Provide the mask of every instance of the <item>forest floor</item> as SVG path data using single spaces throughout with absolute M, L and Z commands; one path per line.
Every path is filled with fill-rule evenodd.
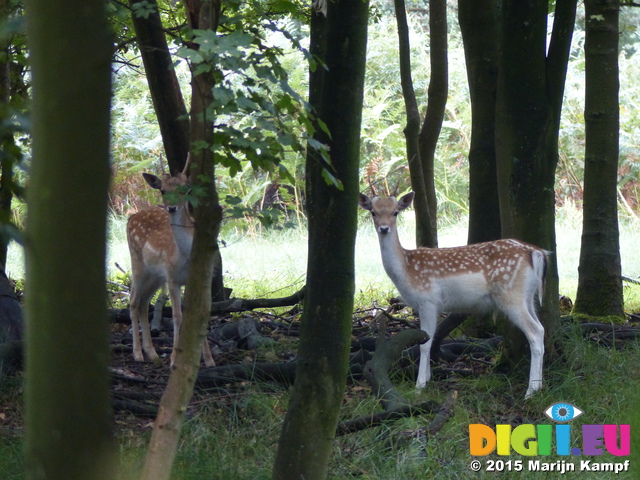
M 437 402 L 433 411 L 409 418 L 397 419 L 338 438 L 329 478 L 406 479 L 434 476 L 442 478 L 489 478 L 490 472 L 470 472 L 468 425 L 472 423 L 497 424 L 550 423 L 543 413 L 548 406 L 559 401 L 573 403 L 585 412 L 585 424 L 617 424 L 633 422 L 628 413 L 640 383 L 639 353 L 640 317 L 630 313 L 627 325 L 579 324 L 565 317 L 559 357 L 545 361 L 545 389 L 529 401 L 523 401 L 527 373 L 497 374 L 493 370 L 500 357 L 500 348 L 466 352 L 459 342 L 479 343 L 465 335 L 464 328 L 455 332 L 456 341 L 450 340 L 449 353 L 433 364 L 434 378 L 425 392 L 414 391 L 415 366 L 410 355 L 403 355 L 393 366 L 392 381 L 411 404 L 424 404 L 426 399 Z M 175 470 L 175 479 L 208 478 L 243 479 L 270 478 L 270 468 L 288 401 L 292 379 L 288 367 L 294 364 L 299 328 L 299 313 L 296 309 L 281 313 L 270 311 L 226 314 L 215 317 L 210 339 L 225 326 L 244 321 L 255 325 L 260 341 L 250 349 L 247 338 L 217 336 L 211 343 L 217 367 L 202 370 L 192 399 Z M 161 366 L 133 361 L 129 324 L 112 322 L 111 374 L 116 438 L 120 449 L 122 480 L 136 478 L 153 425 L 154 414 L 168 378 L 171 337 L 170 327 L 157 334 L 153 342 L 165 362 Z M 24 477 L 21 441 L 24 431 L 23 378 L 21 373 L 0 379 L 0 479 L 11 480 Z M 357 368 L 352 370 L 343 404 L 341 423 L 382 412 L 380 400 Z M 378 331 L 379 307 L 354 312 L 352 357 L 374 350 Z M 386 338 L 419 325 L 406 309 L 387 321 Z M 284 370 L 253 376 L 266 365 L 285 365 Z M 450 401 L 456 391 L 447 418 L 438 415 L 438 407 Z M 531 471 L 531 478 L 556 478 Z M 616 478 L 638 478 L 624 472 Z M 606 455 L 608 463 L 622 460 Z M 567 457 L 552 456 L 549 461 L 563 460 Z M 442 424 L 432 429 L 439 416 Z M 578 478 L 599 478 L 585 474 Z

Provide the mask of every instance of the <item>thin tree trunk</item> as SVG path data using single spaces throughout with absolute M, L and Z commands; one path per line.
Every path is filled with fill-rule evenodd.
M 613 316 L 624 317 L 617 207 L 617 181 L 619 146 L 619 109 L 618 26 L 619 4 L 617 0 L 586 0 L 585 5 L 586 36 L 585 41 L 585 74 L 586 78 L 585 107 L 586 150 L 585 156 L 583 226 L 579 271 L 579 281 L 574 311 L 594 316 Z
M 335 176 L 343 183 L 342 191 L 324 181 L 323 169 L 330 167 L 312 149 L 307 157 L 307 201 L 309 224 L 309 253 L 305 302 L 299 344 L 295 386 L 283 426 L 272 476 L 277 480 L 308 479 L 326 479 L 340 407 L 343 398 L 349 361 L 354 286 L 354 254 L 357 219 L 358 172 L 360 133 L 365 66 L 368 2 L 347 0 L 328 2 L 327 19 L 312 13 L 311 36 L 311 53 L 324 52 L 324 60 L 328 68 L 317 77 L 312 73 L 310 81 L 310 101 L 331 132 L 331 138 L 318 130 L 315 138 L 328 144 Z
M 183 171 L 189 149 L 189 123 L 186 109 L 167 43 L 156 0 L 144 0 L 152 7 L 147 16 L 137 16 L 132 9 L 132 20 L 145 70 L 151 97 L 163 140 L 164 147 L 170 172 L 175 175 Z M 132 7 L 143 0 L 129 0 Z
M 196 148 L 192 151 L 191 180 L 203 194 L 194 210 L 195 230 L 189 268 L 189 276 L 185 290 L 184 318 L 176 351 L 176 360 L 165 391 L 161 400 L 141 478 L 145 480 L 169 480 L 188 404 L 192 396 L 199 365 L 200 352 L 210 314 L 211 298 L 211 281 L 222 214 L 215 185 L 213 154 L 210 148 Z M 213 99 L 212 94 L 214 79 L 210 71 L 192 77 L 191 145 L 213 145 L 213 120 L 206 112 Z M 197 0 L 185 0 L 192 29 L 217 29 L 221 2 L 201 2 Z
M 27 34 L 29 38 L 33 88 L 32 121 L 33 157 L 30 175 L 29 215 L 26 235 L 27 317 L 26 420 L 26 475 L 27 479 L 106 480 L 115 478 L 115 451 L 113 441 L 108 363 L 109 341 L 104 293 L 107 198 L 109 179 L 109 134 L 111 83 L 111 37 L 103 1 L 86 0 L 81 7 L 58 0 L 31 0 L 26 2 Z
M 427 187 L 428 178 L 424 176 L 423 162 L 421 156 L 419 139 L 420 131 L 420 116 L 412 80 L 409 31 L 404 0 L 394 0 L 399 40 L 399 58 L 401 81 L 407 119 L 407 123 L 404 132 L 406 143 L 406 147 L 411 183 L 413 190 L 416 194 L 414 198 L 414 206 L 416 214 L 416 241 L 418 246 L 434 247 L 436 243 L 436 236 L 429 210 Z
M 448 45 L 447 4 L 445 0 L 429 0 L 430 77 L 428 91 L 428 102 L 424 120 L 419 137 L 419 147 L 431 227 L 431 243 L 421 246 L 437 247 L 437 201 L 435 185 L 435 155 L 439 137 L 444 119 L 448 92 Z
M 135 11 L 132 12 L 132 19 L 144 65 L 150 93 L 163 140 L 164 149 L 166 154 L 170 172 L 174 175 L 183 171 L 189 150 L 189 134 L 190 128 L 185 105 L 178 80 L 172 61 L 156 0 L 148 1 L 153 8 L 146 17 L 136 16 Z M 218 248 L 215 258 L 211 288 L 211 294 L 214 301 L 225 301 L 222 259 Z M 143 2 L 141 0 L 130 0 L 130 6 Z

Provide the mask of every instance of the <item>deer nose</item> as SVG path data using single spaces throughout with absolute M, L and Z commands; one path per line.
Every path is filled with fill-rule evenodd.
M 177 211 L 177 207 L 175 206 L 167 206 L 167 211 L 172 214 L 176 212 Z
M 383 234 L 387 234 L 389 231 L 389 227 L 387 226 L 380 226 L 379 229 L 379 233 Z

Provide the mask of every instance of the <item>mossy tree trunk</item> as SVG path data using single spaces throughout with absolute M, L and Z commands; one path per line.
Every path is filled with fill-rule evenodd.
M 502 22 L 496 106 L 496 150 L 502 236 L 518 238 L 555 253 L 555 173 L 558 157 L 558 135 L 564 85 L 576 10 L 576 0 L 557 0 L 551 39 L 547 49 L 548 0 L 524 2 L 517 0 L 505 0 L 502 5 Z M 558 277 L 556 256 L 552 254 L 550 258 L 543 305 L 539 315 L 548 335 L 559 329 Z M 514 327 L 509 327 L 506 338 L 509 359 L 516 360 L 526 351 L 524 336 Z M 554 348 L 547 348 L 548 356 L 553 356 Z
M 110 169 L 109 158 L 112 43 L 103 0 L 86 0 L 80 5 L 58 0 L 32 0 L 25 2 L 33 89 L 32 124 L 33 156 L 28 197 L 29 214 L 26 233 L 26 286 L 27 351 L 25 400 L 26 406 L 26 475 L 28 479 L 103 480 L 115 478 L 115 466 L 108 367 L 109 341 L 104 289 L 105 273 L 107 194 Z
M 618 28 L 619 2 L 615 0 L 588 0 L 584 3 L 586 8 L 585 69 L 586 82 L 585 93 L 585 128 L 586 132 L 584 186 L 583 225 L 579 269 L 579 279 L 575 307 L 576 312 L 594 316 L 613 316 L 624 317 L 617 207 L 617 184 L 619 145 L 619 107 Z
M 468 244 L 501 239 L 500 211 L 498 193 L 495 138 L 497 70 L 499 39 L 499 0 L 460 0 L 458 6 L 459 23 L 463 39 L 472 115 L 472 123 L 469 156 L 469 221 Z
M 331 132 L 331 137 L 318 130 L 314 138 L 330 145 L 331 166 L 310 148 L 307 158 L 307 202 L 309 225 L 309 254 L 307 270 L 307 285 L 299 344 L 295 386 L 283 426 L 272 478 L 279 480 L 305 479 L 309 480 L 326 478 L 340 408 L 344 394 L 349 356 L 354 289 L 354 253 L 357 224 L 357 208 L 360 131 L 364 81 L 368 11 L 368 1 L 339 0 L 328 4 L 327 19 L 314 12 L 311 27 L 311 49 L 313 54 L 320 54 L 327 66 L 326 72 L 320 66 L 310 78 L 310 101 Z M 342 183 L 342 190 L 327 183 L 323 174 L 326 168 Z

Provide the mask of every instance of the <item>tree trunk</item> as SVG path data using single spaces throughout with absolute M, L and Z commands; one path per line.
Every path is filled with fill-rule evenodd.
M 213 99 L 214 78 L 211 72 L 196 74 L 192 79 L 191 144 L 201 147 L 192 147 L 191 182 L 203 193 L 194 209 L 195 231 L 189 267 L 189 276 L 185 290 L 184 319 L 176 351 L 176 360 L 160 404 L 159 413 L 156 419 L 142 475 L 143 480 L 169 480 L 188 404 L 192 396 L 199 365 L 200 353 L 210 315 L 211 299 L 211 281 L 217 248 L 217 238 L 222 217 L 222 211 L 215 186 L 214 160 L 212 150 L 201 145 L 213 145 L 213 119 L 206 112 Z M 185 0 L 192 29 L 217 30 L 221 2 L 201 2 L 197 0 Z
M 104 296 L 107 195 L 109 180 L 109 134 L 111 83 L 111 37 L 103 1 L 87 0 L 81 6 L 58 0 L 32 0 L 26 3 L 27 26 L 33 86 L 32 123 L 33 157 L 30 175 L 29 215 L 26 236 L 26 276 L 27 362 L 25 399 L 26 407 L 26 471 L 28 479 L 103 480 L 115 478 L 115 465 L 108 369 L 109 338 Z
M 460 0 L 458 7 L 459 22 L 463 40 L 472 112 L 472 123 L 469 156 L 469 221 L 468 244 L 477 243 L 501 238 L 500 212 L 498 194 L 495 136 L 497 67 L 499 40 L 499 9 L 498 0 Z
M 189 123 L 186 109 L 167 43 L 156 0 L 144 0 L 153 7 L 147 17 L 139 16 L 132 9 L 132 20 L 145 70 L 150 93 L 160 129 L 171 175 L 176 175 L 183 170 L 189 150 Z M 143 3 L 142 0 L 130 0 L 131 7 L 138 3 Z
M 505 0 L 502 7 L 502 27 L 496 107 L 496 148 L 502 236 L 517 238 L 555 252 L 555 212 L 554 181 L 558 155 L 557 146 L 562 97 L 575 16 L 576 0 L 557 0 L 551 40 L 547 54 L 547 24 L 548 2 L 544 0 L 525 2 Z M 544 302 L 539 316 L 548 334 L 559 329 L 558 278 L 556 256 L 551 254 L 545 288 Z M 518 333 L 516 327 L 511 327 L 505 336 L 509 359 L 516 360 L 526 350 L 524 336 Z M 554 348 L 548 348 L 547 352 L 553 356 Z
M 430 77 L 428 91 L 428 102 L 424 120 L 419 137 L 419 148 L 431 225 L 431 234 L 430 243 L 419 246 L 437 247 L 438 243 L 437 234 L 437 201 L 435 185 L 435 154 L 444 118 L 448 92 L 448 46 L 447 5 L 445 0 L 429 0 Z
M 309 222 L 309 255 L 307 271 L 307 285 L 297 361 L 296 382 L 283 426 L 272 477 L 278 480 L 326 478 L 340 408 L 344 394 L 349 358 L 354 286 L 354 254 L 357 219 L 358 172 L 361 118 L 364 83 L 368 5 L 366 1 L 339 0 L 328 4 L 327 19 L 312 13 L 311 36 L 311 54 L 322 53 L 328 70 L 317 69 L 321 76 L 310 75 L 310 102 L 331 131 L 331 139 L 318 129 L 315 138 L 329 145 L 333 173 L 343 183 L 342 191 L 324 181 L 323 169 L 330 167 L 310 148 L 307 158 L 307 202 Z
M 424 176 L 423 162 L 421 156 L 419 139 L 420 131 L 420 116 L 412 80 L 409 35 L 409 31 L 404 0 L 394 0 L 399 40 L 399 58 L 402 90 L 404 99 L 407 118 L 407 123 L 404 131 L 409 169 L 412 188 L 415 193 L 414 204 L 416 216 L 416 241 L 418 246 L 425 246 L 432 247 L 436 246 L 436 234 L 430 214 L 427 190 L 427 185 L 430 180 L 433 185 L 433 180 Z
M 147 17 L 138 17 L 133 11 L 132 19 L 145 70 L 151 96 L 163 140 L 164 149 L 166 154 L 170 172 L 174 175 L 183 171 L 189 150 L 189 134 L 190 128 L 186 109 L 177 77 L 173 67 L 171 57 L 160 17 L 156 0 L 148 1 L 154 7 Z M 215 257 L 211 287 L 211 294 L 214 301 L 225 301 L 222 259 L 218 248 Z M 143 0 L 130 0 L 130 6 L 141 2 Z
M 617 0 L 588 0 L 584 3 L 586 8 L 585 69 L 586 82 L 585 97 L 585 127 L 586 131 L 583 224 L 579 270 L 579 281 L 574 311 L 593 316 L 616 316 L 624 318 L 617 206 L 617 181 L 619 146 L 619 125 L 618 26 L 619 4 Z

